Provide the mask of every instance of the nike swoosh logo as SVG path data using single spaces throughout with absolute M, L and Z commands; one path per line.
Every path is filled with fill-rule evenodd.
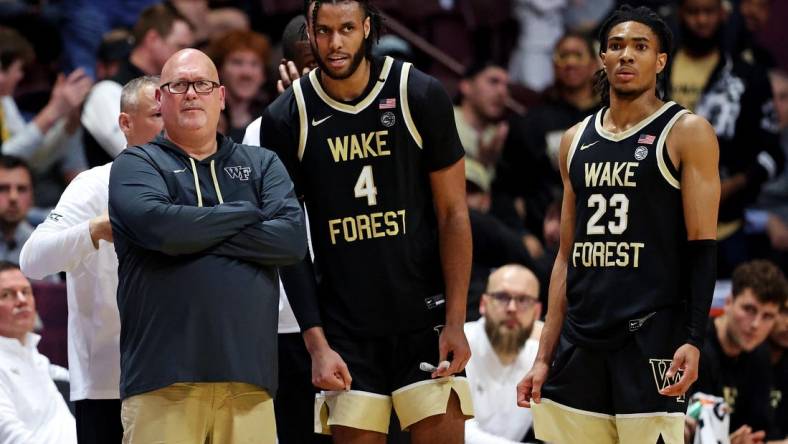
M 188 169 L 186 168 L 179 170 L 174 170 L 171 172 L 176 173 L 181 173 L 186 171 Z
M 312 122 L 312 126 L 317 126 L 329 119 L 334 115 L 330 115 L 320 120 L 315 120 L 313 117 Z
M 587 144 L 582 145 L 580 148 L 581 151 L 586 149 L 594 145 L 599 142 L 598 139 L 597 141 Z

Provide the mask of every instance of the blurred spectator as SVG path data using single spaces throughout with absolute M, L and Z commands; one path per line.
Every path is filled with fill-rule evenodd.
M 28 165 L 18 158 L 12 156 L 0 155 L 0 231 L 2 231 L 2 242 L 0 242 L 0 260 L 18 263 L 21 249 L 33 231 L 33 226 L 25 219 L 33 203 L 33 193 L 32 174 Z
M 62 0 L 61 5 L 60 29 L 62 37 L 65 67 L 66 72 L 79 68 L 85 70 L 89 76 L 101 80 L 95 71 L 98 51 L 104 34 L 117 27 L 131 27 L 136 22 L 141 11 L 148 7 L 160 3 L 162 0 Z
M 81 122 L 86 131 L 84 140 L 85 152 L 89 166 L 93 167 L 105 164 L 113 160 L 126 145 L 126 140 L 118 125 L 119 107 L 122 86 L 134 78 L 146 75 L 158 75 L 167 59 L 178 50 L 192 46 L 193 40 L 192 31 L 186 19 L 169 6 L 158 4 L 145 9 L 140 16 L 133 30 L 134 47 L 131 52 L 129 59 L 122 63 L 116 75 L 95 85 L 87 99 L 81 117 Z
M 68 303 L 68 341 L 71 399 L 74 403 L 78 437 L 81 444 L 105 444 L 120 443 L 123 434 L 119 393 L 120 356 L 119 351 L 120 323 L 116 299 L 118 280 L 118 261 L 112 242 L 112 234 L 108 214 L 108 186 L 111 163 L 84 172 L 68 185 L 57 205 L 44 222 L 37 227 L 23 248 L 20 257 L 20 263 L 26 275 L 38 279 L 60 272 L 66 271 Z M 144 144 L 161 131 L 162 121 L 154 95 L 160 79 L 153 77 L 142 77 L 130 81 L 122 90 L 120 124 L 129 145 Z
M 65 156 L 78 155 L 81 150 L 81 132 L 79 128 L 79 110 L 93 82 L 80 69 L 67 76 L 58 76 L 47 104 L 29 123 L 24 120 L 13 97 L 18 84 L 23 79 L 25 66 L 34 59 L 35 55 L 28 41 L 14 30 L 0 27 L 0 70 L 3 74 L 0 80 L 0 146 L 3 154 L 16 156 L 27 161 L 36 172 L 42 173 L 48 169 L 56 162 Z M 71 177 L 80 171 L 70 171 Z
M 520 24 L 520 33 L 517 45 L 511 56 L 509 70 L 513 83 L 521 84 L 535 91 L 542 91 L 554 82 L 551 67 L 551 54 L 556 43 L 564 31 L 564 22 L 563 13 L 570 0 L 515 0 L 513 4 L 514 14 Z
M 541 92 L 554 83 L 554 71 L 550 68 L 554 61 L 554 50 L 565 31 L 581 33 L 593 31 L 608 14 L 615 5 L 614 0 L 513 0 L 514 14 L 518 21 L 520 29 L 516 47 L 512 53 L 509 68 L 512 83 L 524 86 L 536 92 Z
M 48 359 L 36 350 L 41 336 L 32 333 L 36 317 L 35 300 L 30 283 L 15 264 L 4 261 L 0 263 L 0 442 L 11 444 L 39 443 L 44 444 L 77 444 L 77 439 L 74 419 L 52 379 L 53 370 Z
M 504 68 L 491 62 L 482 62 L 471 65 L 466 71 L 459 85 L 460 97 L 459 105 L 454 108 L 455 119 L 459 136 L 467 157 L 476 160 L 489 170 L 490 174 L 494 174 L 494 166 L 500 156 L 509 128 L 508 123 L 503 120 L 506 112 L 506 102 L 509 97 L 508 90 L 508 74 Z
M 734 26 L 725 34 L 732 35 L 732 51 L 749 63 L 758 65 L 764 68 L 774 68 L 776 64 L 775 58 L 763 44 L 763 33 L 766 29 L 770 19 L 773 0 L 738 0 L 738 20 L 730 21 L 739 26 Z
M 407 61 L 412 63 L 414 58 L 414 54 L 410 44 L 401 38 L 392 34 L 389 34 L 382 36 L 377 44 L 373 46 L 373 57 L 381 57 L 390 56 L 399 60 Z
M 736 265 L 748 259 L 749 254 L 743 229 L 743 209 L 755 200 L 764 182 L 777 176 L 783 168 L 783 155 L 774 123 L 770 113 L 772 94 L 765 71 L 759 67 L 748 64 L 736 56 L 723 50 L 721 44 L 725 13 L 721 0 L 682 0 L 679 9 L 681 39 L 674 57 L 669 58 L 667 72 L 670 96 L 678 102 L 708 120 L 715 128 L 720 147 L 721 198 L 718 229 L 718 274 L 722 277 L 728 276 Z
M 317 67 L 312 51 L 305 32 L 306 21 L 303 14 L 298 14 L 290 20 L 284 29 L 281 42 L 284 59 L 294 62 L 298 72 L 303 73 L 305 69 L 313 69 Z
M 130 33 L 124 29 L 116 29 L 106 33 L 103 37 L 97 53 L 96 74 L 96 80 L 104 80 L 116 76 L 124 60 L 128 59 L 132 46 L 132 37 Z
M 513 230 L 489 213 L 490 203 L 490 177 L 488 171 L 479 163 L 471 159 L 465 158 L 466 196 L 471 225 L 473 248 L 473 258 L 471 278 L 468 300 L 467 320 L 478 320 L 478 303 L 483 292 L 491 269 L 510 263 L 519 263 L 535 271 L 535 258 L 541 257 L 543 253 L 542 246 L 535 236 Z
M 261 89 L 266 81 L 267 66 L 269 62 L 270 44 L 267 38 L 260 34 L 252 31 L 231 31 L 212 43 L 208 48 L 208 52 L 219 70 L 219 77 L 226 90 L 225 107 L 222 113 L 218 130 L 238 143 L 242 141 L 246 127 L 261 113 L 268 101 Z
M 283 58 L 280 62 L 278 69 L 279 77 L 276 84 L 276 89 L 279 94 L 283 93 L 291 84 L 294 81 L 313 69 L 317 66 L 310 44 L 307 38 L 305 24 L 305 17 L 302 15 L 298 15 L 290 20 L 283 31 L 282 42 L 282 46 Z M 259 131 L 259 123 L 261 119 L 257 119 L 252 125 Z
M 546 256 L 550 257 L 548 268 L 552 268 L 552 264 L 558 249 L 560 238 L 560 223 L 562 195 L 557 195 L 553 201 L 547 208 L 545 218 L 543 222 L 543 240 L 546 252 Z
M 769 397 L 772 384 L 772 374 L 769 358 L 769 351 L 764 342 L 771 331 L 788 294 L 788 285 L 782 272 L 772 263 L 761 259 L 738 265 L 732 276 L 732 291 L 725 303 L 724 314 L 710 321 L 708 325 L 706 339 L 702 351 L 698 379 L 692 387 L 693 391 L 722 397 L 732 409 L 730 427 L 732 435 L 749 437 L 756 440 L 766 435 L 773 437 L 774 425 Z
M 565 26 L 569 32 L 584 33 L 592 33 L 610 13 L 616 5 L 616 0 L 570 0 L 564 15 Z
M 774 418 L 774 422 L 776 427 L 774 435 L 775 439 L 784 439 L 788 440 L 788 398 L 788 362 L 788 331 L 788 300 L 782 307 L 778 318 L 768 338 L 767 343 L 770 353 L 770 359 L 772 367 L 773 381 L 771 393 L 771 406 L 773 410 Z
M 200 47 L 231 31 L 244 31 L 249 30 L 249 18 L 240 10 L 233 7 L 211 8 L 208 0 L 169 0 L 175 9 L 191 23 L 194 36 L 195 47 Z
M 759 45 L 768 50 L 775 60 L 777 66 L 784 70 L 788 70 L 788 45 L 784 45 L 788 37 L 788 29 L 785 25 L 788 21 L 788 2 L 775 0 L 769 1 L 769 10 L 768 19 L 764 27 L 758 30 L 755 40 Z
M 473 354 L 466 368 L 476 415 L 465 423 L 465 444 L 500 444 L 525 442 L 528 434 L 533 440 L 531 410 L 518 408 L 516 402 L 516 392 L 512 389 L 518 382 L 521 375 L 530 370 L 536 356 L 541 325 L 539 321 L 541 306 L 538 298 L 539 283 L 534 273 L 520 265 L 510 264 L 499 268 L 490 275 L 486 291 L 482 297 L 479 310 L 483 318 L 465 324 L 465 333 Z
M 756 255 L 760 257 L 766 257 L 776 262 L 784 271 L 788 270 L 788 169 L 784 169 L 778 177 L 764 185 L 758 200 L 757 209 L 750 209 L 747 213 L 747 220 L 748 230 L 757 236 L 751 236 L 752 245 L 756 250 Z M 780 142 L 785 159 L 788 160 L 788 73 L 776 68 L 769 73 L 772 88 L 774 109 L 778 122 L 780 137 Z M 759 234 L 765 234 L 765 238 Z
M 281 94 L 289 87 L 291 82 L 318 66 L 316 62 L 306 35 L 306 18 L 300 14 L 290 19 L 283 32 L 281 42 L 283 57 L 278 67 L 279 78 L 276 87 L 277 92 Z M 258 117 L 247 126 L 243 143 L 255 146 L 260 144 L 260 129 L 262 117 Z M 287 306 L 289 311 L 289 303 Z
M 570 127 L 598 109 L 600 100 L 594 90 L 594 74 L 599 68 L 599 62 L 591 39 L 580 34 L 567 33 L 558 40 L 553 55 L 553 70 L 555 74 L 555 83 L 544 93 L 544 103 L 533 108 L 522 118 L 514 117 L 510 125 L 510 131 L 496 173 L 493 189 L 493 213 L 512 226 L 518 228 L 524 227 L 540 236 L 548 205 L 553 201 L 562 188 L 558 166 L 558 149 L 562 135 Z

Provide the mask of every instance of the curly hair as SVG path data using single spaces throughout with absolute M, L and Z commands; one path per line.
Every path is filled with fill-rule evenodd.
M 239 30 L 234 30 L 226 33 L 210 44 L 206 51 L 220 71 L 229 55 L 234 52 L 244 50 L 248 50 L 258 56 L 262 62 L 265 69 L 269 64 L 269 57 L 271 46 L 269 39 L 265 36 L 259 33 L 253 31 Z
M 623 5 L 611 14 L 600 27 L 598 38 L 600 43 L 599 54 L 605 53 L 610 30 L 620 23 L 631 21 L 641 23 L 650 28 L 659 40 L 658 53 L 670 53 L 673 45 L 673 36 L 668 26 L 662 18 L 652 10 L 643 6 L 635 8 L 628 5 Z M 610 102 L 609 92 L 610 84 L 606 73 L 603 68 L 595 73 L 594 78 L 596 91 L 600 96 L 603 104 L 607 106 Z M 657 74 L 657 96 L 661 98 L 665 97 L 665 72 Z
M 370 4 L 369 0 L 304 0 L 304 14 L 307 19 L 308 26 L 311 26 L 311 30 L 314 36 L 315 30 L 315 25 L 320 7 L 325 3 L 332 4 L 351 2 L 355 2 L 359 3 L 365 14 L 365 18 L 370 18 L 370 35 L 366 38 L 365 53 L 366 58 L 370 59 L 372 56 L 372 49 L 374 45 L 378 43 L 383 24 L 383 20 L 378 9 Z M 309 8 L 311 4 L 315 4 L 310 17 L 309 14 Z
M 732 277 L 732 294 L 734 299 L 740 295 L 748 288 L 752 291 L 757 299 L 762 303 L 774 303 L 781 307 L 784 305 L 788 296 L 788 283 L 783 273 L 778 267 L 768 260 L 755 260 L 739 265 L 734 271 Z

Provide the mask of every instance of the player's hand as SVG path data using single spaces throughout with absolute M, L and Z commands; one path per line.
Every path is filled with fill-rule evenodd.
M 52 91 L 49 104 L 55 109 L 58 116 L 63 116 L 68 114 L 81 106 L 93 84 L 92 79 L 87 75 L 83 69 L 79 68 L 72 72 L 67 76 L 60 74 L 57 79 Z
M 549 365 L 540 361 L 536 361 L 530 370 L 517 385 L 517 406 L 530 408 L 532 401 L 538 405 L 541 401 L 541 390 L 543 385 L 547 378 L 549 370 Z
M 113 237 L 111 225 L 107 210 L 105 210 L 100 216 L 90 219 L 89 224 L 89 232 L 93 245 L 98 250 L 99 240 L 104 240 L 107 242 L 113 242 Z
M 670 366 L 665 377 L 669 379 L 674 377 L 678 371 L 683 371 L 682 376 L 678 382 L 659 391 L 659 393 L 665 396 L 675 397 L 684 395 L 692 384 L 698 379 L 698 367 L 700 355 L 700 350 L 692 344 L 684 344 L 677 349 L 674 355 Z
M 761 431 L 753 432 L 750 426 L 744 425 L 738 429 L 730 435 L 730 440 L 731 444 L 759 444 L 764 442 L 765 432 Z
M 300 74 L 294 62 L 282 58 L 278 68 L 280 78 L 277 82 L 277 92 L 280 94 L 284 92 L 293 82 L 309 72 L 309 68 L 306 66 Z
M 461 372 L 465 367 L 471 355 L 470 348 L 464 333 L 462 325 L 457 326 L 445 325 L 442 330 L 439 339 L 439 362 L 447 361 L 448 357 L 451 353 L 452 359 L 448 367 L 443 366 L 439 366 L 437 370 L 431 374 L 431 378 L 437 378 L 449 376 L 453 374 Z
M 352 379 L 347 366 L 339 354 L 327 346 L 315 351 L 311 354 L 312 364 L 312 384 L 317 387 L 326 390 L 350 390 Z

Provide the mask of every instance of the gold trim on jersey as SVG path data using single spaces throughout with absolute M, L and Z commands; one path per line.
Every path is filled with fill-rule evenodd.
M 462 414 L 468 419 L 475 417 L 468 379 L 461 376 L 450 376 L 441 378 L 421 381 L 402 387 L 392 392 L 392 402 L 400 423 L 402 430 L 406 431 L 414 424 L 429 417 L 446 413 L 452 391 L 457 394 Z
M 658 139 L 655 153 L 657 160 L 658 167 L 664 179 L 672 186 L 677 189 L 680 189 L 680 181 L 672 174 L 668 168 L 664 158 L 664 148 L 667 137 L 670 131 L 679 118 L 690 112 L 685 109 L 676 113 L 668 122 L 663 129 Z
M 314 409 L 314 432 L 318 434 L 330 435 L 332 426 L 336 425 L 388 434 L 392 403 L 390 396 L 355 390 L 348 391 L 335 391 L 323 392 L 316 395 Z
M 631 136 L 641 130 L 657 118 L 673 105 L 676 103 L 672 101 L 669 101 L 664 104 L 655 112 L 632 127 L 620 133 L 613 133 L 603 128 L 602 121 L 602 116 L 604 111 L 609 109 L 609 107 L 604 108 L 598 112 L 597 112 L 595 120 L 595 128 L 599 135 L 609 140 L 616 142 L 623 140 Z
M 661 435 L 665 444 L 684 444 L 684 429 L 685 415 L 681 413 L 656 412 L 652 414 L 616 415 L 616 425 L 620 442 L 624 443 L 629 442 L 657 442 Z
M 683 444 L 684 413 L 657 412 L 611 415 L 578 409 L 542 397 L 540 404 L 532 403 L 535 437 L 543 441 L 566 443 L 587 443 L 589 436 L 593 436 L 596 443 L 615 443 L 656 442 L 660 434 L 667 444 Z
M 589 115 L 582 121 L 570 144 L 570 145 L 567 157 L 567 172 L 569 171 L 571 164 L 572 159 L 576 150 L 578 144 L 589 122 L 593 115 Z
M 588 437 L 593 437 L 595 443 L 606 444 L 618 443 L 614 416 L 582 410 L 563 405 L 546 398 L 542 398 L 539 404 L 532 402 L 531 409 L 534 421 L 533 425 L 536 438 L 546 441 L 574 444 L 588 442 Z
M 402 107 L 402 111 L 407 128 L 419 148 L 423 148 L 423 143 L 422 138 L 412 118 L 409 105 L 407 84 L 408 85 L 409 72 L 412 66 L 412 63 L 404 63 L 402 69 L 399 87 L 400 95 L 400 99 Z
M 305 150 L 308 133 L 308 122 L 305 101 L 302 88 L 299 81 L 293 82 L 293 89 L 298 110 L 300 130 L 299 133 L 298 158 L 301 161 Z
M 314 70 L 309 73 L 309 80 L 317 94 L 325 104 L 339 111 L 352 114 L 357 114 L 362 111 L 370 105 L 378 95 L 385 85 L 387 79 L 393 64 L 394 59 L 387 56 L 377 82 L 368 95 L 356 105 L 348 105 L 335 100 L 328 95 L 323 89 L 317 76 L 317 70 Z

